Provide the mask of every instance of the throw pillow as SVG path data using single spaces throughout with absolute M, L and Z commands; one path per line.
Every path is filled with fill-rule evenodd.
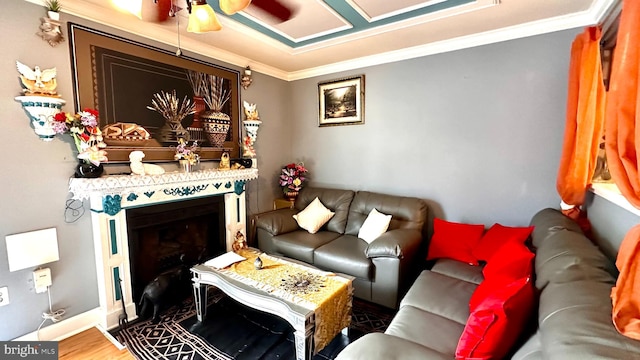
M 304 210 L 293 216 L 293 217 L 297 222 L 300 227 L 308 231 L 309 233 L 314 234 L 326 223 L 333 217 L 335 213 L 326 208 L 321 202 L 317 196 Z
M 484 225 L 480 224 L 465 224 L 453 222 L 449 222 L 436 218 L 434 221 L 434 232 L 429 245 L 427 260 L 442 258 L 448 258 L 460 261 L 474 265 L 478 265 L 478 259 L 472 255 L 472 250 L 483 235 L 484 229 Z
M 374 207 L 365 220 L 358 233 L 358 237 L 364 240 L 370 244 L 381 235 L 386 232 L 389 226 L 392 216 L 380 213 Z
M 533 260 L 535 256 L 524 244 L 513 242 L 508 242 L 502 246 L 489 260 L 483 270 L 483 274 L 485 279 L 497 277 L 505 277 L 514 280 L 527 277 L 533 275 Z
M 483 235 L 481 239 L 474 248 L 472 254 L 479 260 L 488 261 L 499 248 L 505 243 L 510 242 L 525 243 L 535 227 L 532 226 L 528 227 L 507 227 L 500 224 L 496 223 Z
M 493 290 L 472 310 L 458 343 L 456 351 L 456 359 L 501 359 L 505 357 L 520 335 L 521 331 L 525 328 L 535 303 L 533 286 L 529 277 L 508 283 L 497 281 L 493 284 Z

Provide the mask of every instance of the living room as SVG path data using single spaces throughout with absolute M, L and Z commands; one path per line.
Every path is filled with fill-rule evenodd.
M 253 70 L 253 84 L 241 93 L 241 99 L 257 105 L 263 122 L 255 147 L 260 176 L 247 184 L 247 214 L 256 214 L 273 209 L 273 200 L 282 197 L 276 181 L 283 164 L 302 161 L 309 170 L 312 186 L 345 189 L 356 189 L 424 199 L 438 218 L 459 222 L 490 225 L 497 222 L 508 226 L 526 226 L 537 211 L 546 207 L 559 208 L 560 198 L 555 187 L 564 134 L 571 43 L 580 31 L 599 20 L 596 15 L 609 1 L 593 1 L 580 17 L 557 20 L 545 30 L 523 37 L 513 34 L 492 43 L 481 43 L 454 50 L 394 62 L 343 69 L 290 81 Z M 8 131 L 0 135 L 2 146 L 8 153 L 19 152 L 20 158 L 5 157 L 0 245 L 0 263 L 6 264 L 7 255 L 4 240 L 6 235 L 53 227 L 57 229 L 60 260 L 50 264 L 53 281 L 50 298 L 55 308 L 65 308 L 65 319 L 88 319 L 98 304 L 98 291 L 90 209 L 85 202 L 83 216 L 74 216 L 67 206 L 69 179 L 78 160 L 70 138 L 44 142 L 36 137 L 15 97 L 21 92 L 15 60 L 34 66 L 57 69 L 58 92 L 67 100 L 64 110 L 73 111 L 73 80 L 68 38 L 53 48 L 35 34 L 45 8 L 30 1 L 12 0 L 6 3 L 0 18 L 4 31 L 5 54 L 1 56 L 3 86 L 1 100 Z M 10 288 L 10 305 L 0 307 L 1 323 L 0 340 L 17 339 L 36 331 L 49 304 L 46 294 L 34 294 L 30 269 L 11 273 L 6 265 L 0 266 L 0 285 Z M 318 127 L 318 83 L 365 74 L 365 120 L 363 125 Z M 638 222 L 638 216 L 590 193 L 587 204 L 594 231 L 612 257 L 629 227 Z M 63 20 L 174 52 L 176 45 L 158 42 L 108 25 L 107 20 L 93 21 L 63 12 Z M 185 49 L 183 55 L 241 71 L 247 64 L 231 64 Z M 67 334 L 84 325 L 83 320 L 67 325 Z M 61 335 L 51 333 L 50 340 Z

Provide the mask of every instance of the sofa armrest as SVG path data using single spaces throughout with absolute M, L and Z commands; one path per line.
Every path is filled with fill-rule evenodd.
M 422 240 L 422 236 L 419 231 L 411 229 L 396 229 L 386 232 L 369 244 L 365 252 L 365 253 L 368 258 L 383 257 L 390 257 L 397 258 L 412 257 L 414 252 L 417 251 Z
M 270 211 L 255 215 L 255 226 L 268 232 L 273 236 L 294 231 L 298 229 L 298 225 L 296 221 L 293 217 L 293 215 L 299 212 L 295 209 L 280 209 L 278 210 Z
M 400 360 L 445 359 L 450 360 L 453 356 L 440 353 L 434 350 L 402 338 L 381 333 L 371 333 L 363 336 L 350 344 L 337 355 L 336 360 L 370 360 L 374 359 L 395 360 Z

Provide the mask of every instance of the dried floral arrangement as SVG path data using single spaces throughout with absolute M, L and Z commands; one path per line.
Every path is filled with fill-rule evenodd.
M 192 70 L 187 70 L 187 77 L 190 84 L 194 93 L 194 96 L 200 97 L 204 97 L 208 93 L 209 87 L 209 83 L 207 74 L 198 71 Z
M 215 76 L 210 74 L 206 74 L 208 85 L 209 91 L 206 91 L 203 98 L 208 107 L 213 111 L 220 112 L 228 100 L 230 99 L 231 93 L 230 91 L 224 88 L 224 78 Z
M 186 95 L 181 104 L 177 97 L 175 89 L 171 93 L 163 91 L 154 94 L 152 100 L 152 105 L 146 107 L 150 110 L 156 111 L 164 117 L 167 121 L 174 122 L 179 122 L 187 116 L 195 112 L 195 105 Z

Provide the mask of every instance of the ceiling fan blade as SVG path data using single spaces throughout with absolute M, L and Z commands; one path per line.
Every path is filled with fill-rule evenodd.
M 286 6 L 277 0 L 252 0 L 250 4 L 259 8 L 282 21 L 283 22 L 289 20 L 293 15 L 295 11 Z
M 172 6 L 171 0 L 142 0 L 140 7 L 140 18 L 145 21 L 156 22 L 162 22 L 168 19 L 170 10 Z

